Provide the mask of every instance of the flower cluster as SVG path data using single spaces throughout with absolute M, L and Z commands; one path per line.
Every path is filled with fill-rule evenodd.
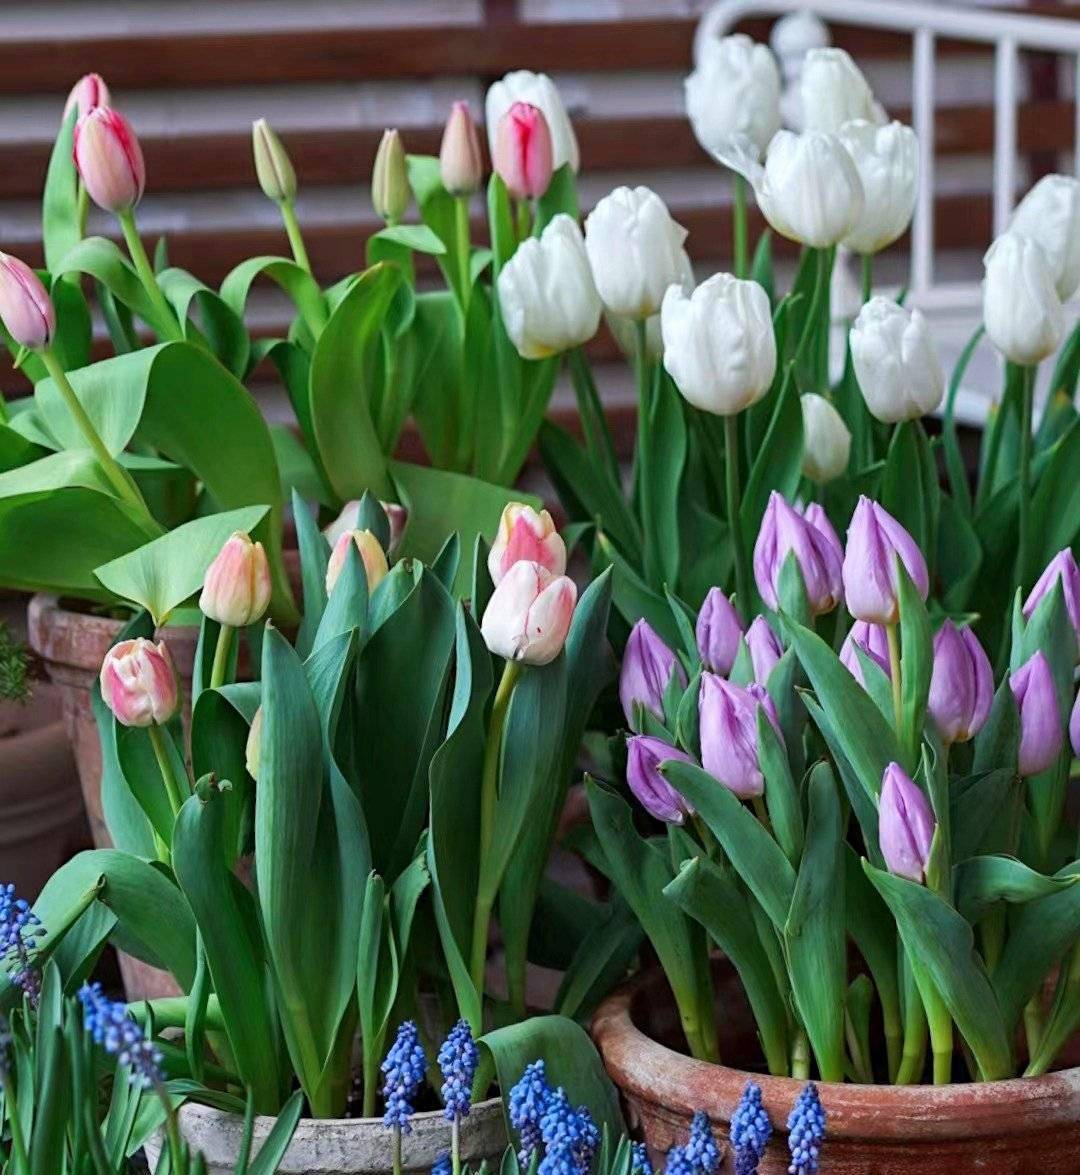
M 523 1169 L 527 1168 L 534 1155 L 539 1154 L 542 1144 L 541 1121 L 554 1090 L 547 1082 L 545 1062 L 537 1059 L 526 1067 L 521 1077 L 508 1093 L 508 1114 L 511 1126 L 519 1135 L 518 1161 Z
M 444 1116 L 451 1121 L 468 1116 L 471 1104 L 471 1089 L 479 1061 L 479 1053 L 470 1026 L 466 1020 L 460 1018 L 440 1048 L 437 1060 L 444 1079 L 441 1091 L 444 1104 Z
M 110 1000 L 104 993 L 100 983 L 83 983 L 78 993 L 84 1012 L 84 1028 L 107 1053 L 115 1057 L 120 1065 L 128 1069 L 130 1081 L 145 1089 L 158 1085 L 164 1080 L 163 1057 L 161 1051 L 136 1022 L 124 1003 Z
M 383 1122 L 385 1126 L 408 1134 L 411 1130 L 410 1119 L 414 1112 L 413 1099 L 425 1076 L 427 1065 L 426 1057 L 419 1040 L 419 1033 L 414 1021 L 406 1021 L 399 1026 L 395 1040 L 381 1065 L 384 1081 L 383 1091 L 385 1106 Z
M 825 1136 L 827 1114 L 822 1105 L 815 1085 L 809 1082 L 800 1094 L 788 1119 L 788 1145 L 792 1160 L 788 1170 L 790 1175 L 812 1175 L 819 1170 L 820 1147 Z
M 756 1082 L 748 1082 L 738 1105 L 730 1120 L 730 1143 L 734 1153 L 735 1175 L 755 1175 L 772 1133 L 772 1126 L 762 1105 L 762 1089 Z
M 34 938 L 45 932 L 39 920 L 26 901 L 17 897 L 14 884 L 0 885 L 0 959 L 10 980 L 26 994 L 32 1003 L 36 1003 L 40 989 L 40 978 L 32 956 Z
M 599 1130 L 586 1106 L 574 1108 L 562 1086 L 553 1089 L 547 1081 L 545 1062 L 538 1059 L 527 1066 L 518 1082 L 509 1091 L 507 1100 L 509 1120 L 519 1139 L 518 1162 L 524 1171 L 534 1159 L 539 1158 L 538 1170 L 547 1175 L 586 1175 L 600 1140 Z

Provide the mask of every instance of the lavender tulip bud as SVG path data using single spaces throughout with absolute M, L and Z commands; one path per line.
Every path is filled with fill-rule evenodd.
M 960 629 L 948 618 L 935 636 L 933 666 L 928 702 L 928 711 L 945 745 L 970 740 L 983 726 L 989 714 L 994 690 L 992 670 L 987 656 L 974 633 L 966 626 Z
M 887 678 L 891 680 L 890 657 L 886 630 L 883 626 L 859 620 L 853 624 L 842 646 L 839 660 L 865 689 L 865 681 L 862 663 L 855 649 L 859 649 L 881 668 Z
M 746 634 L 745 639 L 753 667 L 755 682 L 765 685 L 773 669 L 779 661 L 783 654 L 782 646 L 765 618 L 759 615 L 752 622 Z
M 923 792 L 896 762 L 891 762 L 884 772 L 879 802 L 879 846 L 887 867 L 891 873 L 921 884 L 924 880 L 936 824 L 931 808 Z
M 709 591 L 697 617 L 695 632 L 697 646 L 704 666 L 708 671 L 724 676 L 729 674 L 738 654 L 740 638 L 743 632 L 743 626 L 737 610 L 720 588 L 714 586 Z
M 1048 564 L 1031 590 L 1022 608 L 1024 618 L 1029 620 L 1042 599 L 1051 592 L 1056 581 L 1060 579 L 1067 613 L 1075 633 L 1080 654 L 1080 568 L 1070 548 L 1066 547 L 1057 553 Z
M 658 718 L 663 719 L 663 697 L 673 674 L 682 689 L 687 685 L 686 675 L 675 654 L 644 619 L 639 619 L 632 630 L 625 650 L 620 672 L 619 696 L 626 719 L 631 728 L 635 730 L 634 709 L 636 702 Z
M 705 769 L 733 793 L 743 799 L 761 795 L 765 785 L 758 758 L 757 719 L 758 710 L 762 707 L 779 735 L 780 730 L 775 707 L 764 688 L 755 682 L 742 688 L 712 673 L 702 673 L 699 697 L 699 721 L 702 762 Z
M 56 334 L 56 317 L 52 302 L 42 283 L 33 270 L 18 258 L 0 252 L 0 318 L 14 341 L 20 346 L 30 349 L 38 349 L 48 346 Z
M 483 175 L 483 164 L 478 131 L 467 102 L 458 100 L 453 106 L 444 131 L 440 148 L 440 173 L 443 185 L 452 195 L 459 196 L 473 194 L 479 188 Z
M 779 587 L 782 570 L 789 553 L 794 553 L 802 575 L 811 612 L 815 616 L 828 612 L 837 606 L 842 594 L 841 562 L 842 550 L 835 532 L 820 509 L 801 514 L 774 490 L 770 496 L 753 552 L 753 569 L 759 593 L 770 609 L 779 608 Z
M 848 611 L 857 619 L 884 625 L 896 624 L 899 618 L 897 558 L 901 561 L 923 601 L 928 597 L 929 580 L 926 562 L 916 543 L 900 523 L 880 505 L 865 496 L 860 496 L 848 532 L 848 539 L 843 562 L 843 583 Z
M 691 757 L 661 739 L 649 736 L 635 735 L 627 739 L 627 781 L 631 791 L 651 815 L 664 822 L 682 824 L 687 814 L 692 814 L 692 810 L 685 800 L 667 781 L 660 770 L 661 763 L 671 760 L 692 763 Z
M 1080 692 L 1078 692 L 1070 717 L 1069 730 L 1070 740 L 1073 752 L 1075 756 L 1080 757 Z
M 1040 649 L 1010 677 L 1010 685 L 1019 710 L 1021 734 L 1018 767 L 1020 775 L 1027 778 L 1038 774 L 1052 766 L 1061 751 L 1063 740 L 1062 724 L 1052 672 L 1045 654 Z

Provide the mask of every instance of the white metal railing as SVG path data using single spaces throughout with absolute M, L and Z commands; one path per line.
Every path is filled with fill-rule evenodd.
M 993 47 L 994 63 L 993 229 L 995 236 L 1006 228 L 1014 203 L 1017 179 L 1017 85 L 1018 53 L 1022 50 L 1040 50 L 1071 57 L 1076 72 L 1074 158 L 1080 175 L 1080 21 L 900 0 L 720 0 L 704 13 L 694 37 L 694 59 L 699 60 L 709 40 L 723 35 L 742 19 L 757 16 L 782 15 L 808 8 L 821 18 L 850 26 L 898 31 L 912 36 L 912 123 L 919 140 L 919 187 L 912 227 L 910 300 L 928 309 L 964 309 L 979 302 L 979 285 L 934 282 L 934 146 L 936 38 L 942 37 Z

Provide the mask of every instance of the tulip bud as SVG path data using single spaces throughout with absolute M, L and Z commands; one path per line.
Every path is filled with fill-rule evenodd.
M 776 491 L 772 491 L 754 548 L 753 567 L 756 584 L 763 601 L 773 610 L 780 608 L 779 591 L 782 569 L 789 553 L 794 553 L 802 575 L 811 612 L 815 616 L 831 611 L 839 602 L 842 592 L 841 570 L 842 552 L 839 541 L 827 520 L 822 524 L 823 513 L 812 518 L 801 515 Z
M 253 150 L 257 178 L 264 194 L 270 199 L 278 203 L 287 203 L 294 200 L 297 192 L 297 185 L 295 171 L 286 151 L 279 138 L 265 118 L 254 121 L 252 128 Z
M 821 395 L 810 392 L 801 397 L 803 428 L 803 450 L 802 471 L 811 481 L 822 485 L 842 475 L 847 470 L 851 444 L 851 434 L 843 419 L 833 405 Z
M 879 801 L 879 847 L 887 867 L 891 873 L 920 884 L 924 881 L 936 826 L 932 810 L 923 792 L 896 762 L 891 762 L 884 771 Z
M 453 106 L 444 130 L 440 148 L 440 174 L 444 188 L 453 196 L 470 195 L 478 190 L 483 174 L 483 164 L 477 127 L 466 101 L 456 101 Z
M 504 183 L 510 196 L 516 199 L 538 198 L 546 191 L 553 173 L 553 161 L 551 136 L 545 117 L 539 108 L 524 102 L 515 102 L 502 117 L 497 127 L 492 157 L 493 167 Z
M 831 47 L 809 49 L 803 62 L 799 83 L 804 131 L 819 131 L 837 134 L 845 123 L 858 119 L 878 124 L 885 121 L 884 111 L 874 99 L 871 89 L 860 69 L 845 50 Z
M 577 597 L 576 584 L 566 576 L 553 576 L 541 563 L 518 561 L 512 565 L 495 588 L 483 616 L 481 630 L 488 649 L 497 656 L 531 665 L 546 665 L 557 657 L 566 641 Z
M 619 696 L 628 725 L 637 730 L 634 713 L 636 703 L 660 719 L 664 717 L 663 698 L 673 675 L 681 688 L 685 689 L 687 683 L 685 673 L 675 654 L 644 619 L 639 619 L 632 629 L 623 657 L 620 673 Z
M 390 225 L 397 224 L 408 207 L 410 195 L 404 147 L 399 132 L 395 129 L 389 129 L 384 132 L 377 151 L 372 173 L 371 190 L 372 205 L 376 215 Z
M 271 594 L 271 579 L 267 557 L 261 542 L 253 542 L 247 534 L 237 531 L 227 540 L 205 574 L 199 606 L 204 615 L 221 624 L 236 627 L 245 627 L 261 619 L 269 605 Z
M 263 713 L 261 704 L 257 709 L 253 717 L 245 744 L 245 765 L 247 772 L 252 778 L 257 780 L 260 761 L 261 741 L 261 732 Z
M 656 737 L 636 735 L 627 739 L 627 783 L 632 793 L 652 816 L 664 822 L 682 824 L 686 814 L 692 814 L 692 810 L 686 801 L 668 782 L 660 771 L 661 763 L 673 760 L 689 763 L 694 762 L 689 755 Z
M 599 325 L 601 308 L 579 225 L 569 215 L 559 213 L 550 220 L 539 238 L 531 237 L 522 242 L 498 274 L 497 289 L 504 327 L 519 354 L 526 359 L 542 359 L 558 354 L 585 342 L 595 334 Z
M 488 571 L 493 584 L 498 585 L 512 566 L 522 560 L 540 564 L 555 577 L 565 574 L 567 557 L 565 545 L 548 511 L 543 509 L 538 513 L 530 505 L 512 501 L 503 509 L 498 531 L 488 557 Z
M 1051 559 L 1031 590 L 1022 608 L 1023 616 L 1029 620 L 1044 597 L 1052 592 L 1056 582 L 1060 579 L 1067 614 L 1074 631 L 1080 653 L 1080 568 L 1070 548 L 1066 547 Z
M 1010 677 L 1010 685 L 1019 710 L 1021 736 L 1018 760 L 1019 774 L 1025 778 L 1039 774 L 1053 765 L 1062 749 L 1063 739 L 1062 724 L 1052 672 L 1045 654 L 1040 649 Z
M 886 677 L 891 681 L 891 669 L 890 654 L 886 629 L 880 625 L 858 620 L 852 625 L 842 645 L 839 660 L 865 689 L 865 681 L 862 663 L 856 650 L 860 650 L 881 668 Z
M 1033 366 L 1054 352 L 1061 343 L 1065 327 L 1064 313 L 1047 256 L 1038 242 L 1010 231 L 997 238 L 984 256 L 983 315 L 986 332 L 992 343 L 1009 360 L 1021 366 Z
M 323 534 L 332 549 L 343 534 L 358 529 L 360 499 L 355 499 L 346 503 L 336 519 L 323 529 Z M 393 556 L 401 539 L 408 516 L 408 511 L 402 506 L 395 503 L 380 501 L 389 523 L 389 541 L 386 554 L 388 558 Z
M 741 687 L 711 673 L 702 673 L 699 697 L 699 728 L 702 762 L 705 769 L 733 793 L 743 799 L 762 795 L 765 783 L 758 758 L 757 714 L 762 707 L 779 736 L 780 730 L 774 705 L 763 687 L 756 683 Z
M 745 641 L 751 658 L 755 681 L 765 686 L 772 671 L 783 655 L 783 649 L 775 634 L 764 617 L 759 615 L 752 622 L 745 636 Z
M 165 724 L 178 713 L 180 706 L 179 686 L 171 656 L 164 642 L 154 643 L 144 637 L 118 642 L 106 655 L 100 671 L 100 687 L 103 700 L 119 722 L 125 726 L 140 727 Z
M 16 344 L 34 350 L 47 347 L 55 335 L 56 327 L 55 313 L 51 300 L 42 283 L 33 270 L 18 258 L 0 252 L 0 318 Z
M 742 622 L 735 607 L 719 587 L 714 586 L 709 591 L 697 617 L 695 632 L 697 646 L 705 669 L 720 676 L 728 676 L 735 662 L 743 632 Z
M 992 670 L 987 656 L 974 633 L 966 626 L 959 630 L 950 619 L 946 619 L 934 638 L 933 666 L 927 708 L 944 745 L 969 741 L 982 728 L 989 714 L 994 690 Z
M 599 295 L 609 313 L 637 321 L 648 318 L 659 311 L 667 288 L 681 283 L 685 273 L 683 245 L 687 231 L 674 221 L 662 199 L 648 188 L 619 187 L 600 200 L 585 221 L 585 246 Z
M 739 280 L 729 274 L 716 274 L 696 288 L 689 297 L 678 285 L 670 285 L 662 300 L 661 319 L 665 366 L 683 397 L 698 409 L 720 416 L 733 416 L 762 398 L 771 386 L 776 367 L 776 349 L 768 294 L 758 282 Z
M 1025 196 L 1014 211 L 1010 225 L 1010 231 L 1035 240 L 1041 246 L 1049 264 L 1057 293 L 1063 303 L 1069 300 L 1080 285 L 1080 180 L 1069 176 L 1054 174 L 1042 177 Z
M 1074 756 L 1080 757 L 1080 692 L 1078 692 L 1070 717 L 1069 728 L 1070 741 Z
M 344 568 L 350 544 L 354 542 L 364 566 L 369 595 L 388 573 L 389 569 L 385 552 L 375 535 L 369 529 L 348 531 L 340 536 L 335 543 L 328 562 L 326 576 L 326 594 L 331 594 Z
M 897 558 L 901 562 L 922 599 L 926 600 L 929 590 L 928 570 L 923 555 L 910 535 L 899 522 L 880 505 L 863 495 L 859 500 L 850 523 L 843 563 L 843 582 L 848 611 L 857 619 L 883 625 L 896 624 L 899 618 Z
M 862 307 L 850 331 L 850 344 L 853 366 L 867 409 L 879 420 L 890 423 L 916 418 L 936 410 L 944 394 L 945 380 L 938 354 L 924 317 L 918 309 L 908 310 L 883 296 L 874 296 Z
M 110 106 L 110 94 L 105 82 L 98 73 L 89 73 L 80 78 L 72 88 L 66 101 L 63 113 L 64 120 L 66 120 L 72 108 L 77 108 L 79 118 L 98 106 Z
M 497 131 L 503 117 L 515 103 L 526 103 L 541 110 L 548 128 L 552 146 L 552 166 L 556 169 L 568 163 L 575 174 L 579 168 L 579 149 L 572 126 L 556 86 L 547 75 L 520 69 L 508 74 L 489 88 L 485 102 L 485 117 L 491 157 L 495 158 Z
M 918 185 L 918 144 L 913 129 L 895 121 L 883 127 L 860 118 L 844 124 L 839 130 L 839 137 L 852 158 L 860 179 L 864 196 L 862 213 L 843 241 L 846 247 L 860 254 L 874 254 L 896 241 L 907 229 L 912 219 Z
M 107 106 L 97 106 L 81 117 L 75 127 L 73 143 L 74 161 L 87 192 L 99 207 L 111 213 L 126 213 L 141 199 L 145 184 L 145 166 L 140 145 L 130 124 L 119 112 Z

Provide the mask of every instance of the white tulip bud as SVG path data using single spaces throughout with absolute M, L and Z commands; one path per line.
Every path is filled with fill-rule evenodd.
M 836 408 L 824 397 L 816 393 L 806 393 L 801 398 L 804 439 L 802 470 L 805 476 L 815 483 L 824 484 L 840 476 L 846 471 L 850 454 L 851 434 Z
M 888 298 L 876 296 L 863 306 L 851 329 L 850 344 L 854 370 L 869 411 L 879 420 L 888 423 L 917 418 L 938 408 L 944 392 L 945 380 L 938 353 L 924 317 L 919 310 L 908 310 Z
M 624 354 L 633 358 L 637 344 L 635 320 L 607 313 L 605 317 L 608 326 Z M 659 360 L 663 353 L 663 344 L 661 331 L 661 316 L 658 311 L 647 319 L 645 325 L 645 347 L 647 357 L 651 363 Z M 683 250 L 681 255 L 680 274 L 677 284 L 688 294 L 693 290 L 695 282 L 691 263 L 688 254 Z
M 539 238 L 529 238 L 521 244 L 499 274 L 497 288 L 503 320 L 507 333 L 521 356 L 526 359 L 540 359 L 563 352 L 588 340 L 598 330 L 601 307 L 580 228 L 570 216 L 559 213 L 550 221 Z
M 1080 285 L 1080 180 L 1068 176 L 1055 174 L 1043 177 L 1026 195 L 1013 213 L 1010 231 L 1037 241 L 1046 255 L 1061 302 L 1069 301 Z
M 731 274 L 718 274 L 704 282 L 689 296 L 678 286 L 671 286 L 664 298 L 661 312 L 664 364 L 685 399 L 699 409 L 721 416 L 735 415 L 766 395 L 776 370 L 776 347 L 768 296 L 758 282 L 735 279 Z
M 804 131 L 821 131 L 837 134 L 844 123 L 860 118 L 879 125 L 886 120 L 882 107 L 875 100 L 870 87 L 860 69 L 845 50 L 833 47 L 813 48 L 806 54 L 800 77 L 800 91 L 802 111 L 802 126 Z
M 509 73 L 489 87 L 485 101 L 485 120 L 491 157 L 495 158 L 495 138 L 497 129 L 503 117 L 515 103 L 522 102 L 538 108 L 544 115 L 551 135 L 553 168 L 557 169 L 568 162 L 575 173 L 579 170 L 580 161 L 579 150 L 575 134 L 557 87 L 546 74 L 520 70 Z
M 894 121 L 884 127 L 860 118 L 844 124 L 838 135 L 855 164 L 864 193 L 862 214 L 842 242 L 846 247 L 860 254 L 876 253 L 896 241 L 909 226 L 914 210 L 918 180 L 918 146 L 916 137 L 911 128 Z
M 734 34 L 709 43 L 702 61 L 684 83 L 687 114 L 698 142 L 710 155 L 721 156 L 732 140 L 745 140 L 759 159 L 780 125 L 780 79 L 775 59 L 767 47 L 742 34 Z
M 672 219 L 662 199 L 647 187 L 618 187 L 600 201 L 585 221 L 585 245 L 596 286 L 604 306 L 610 313 L 637 320 L 650 317 L 658 311 L 668 286 L 679 282 L 683 272 L 683 244 L 688 232 Z
M 484 612 L 481 629 L 487 648 L 497 656 L 531 665 L 545 665 L 555 659 L 565 644 L 577 598 L 576 584 L 566 576 L 555 577 L 541 564 L 520 560 L 511 566 L 495 589 Z
M 1034 240 L 1009 230 L 994 241 L 984 258 L 983 313 L 986 332 L 992 342 L 1010 361 L 1023 366 L 1033 366 L 1054 352 L 1062 341 L 1065 327 L 1063 309 L 1055 287 L 1051 267 L 1043 248 Z

